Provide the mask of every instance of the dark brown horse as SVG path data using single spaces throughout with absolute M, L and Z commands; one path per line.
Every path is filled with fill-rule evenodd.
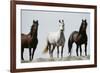
M 24 60 L 23 56 L 24 48 L 29 48 L 29 51 L 30 61 L 33 59 L 34 53 L 36 49 L 38 42 L 37 36 L 38 28 L 38 19 L 37 21 L 33 20 L 33 24 L 32 24 L 30 32 L 27 34 L 21 34 L 21 59 Z M 31 55 L 31 52 L 31 48 L 33 48 L 33 51 Z
M 74 31 L 70 36 L 68 42 L 68 46 L 69 50 L 68 48 L 69 52 L 70 56 L 71 55 L 71 51 L 73 43 L 75 42 L 77 46 L 76 51 L 77 57 L 78 55 L 78 49 L 80 46 L 80 57 L 82 54 L 82 50 L 81 45 L 84 44 L 85 44 L 85 55 L 87 55 L 87 40 L 88 40 L 86 32 L 87 24 L 86 18 L 84 21 L 82 18 L 82 22 L 80 28 L 78 33 L 78 31 Z

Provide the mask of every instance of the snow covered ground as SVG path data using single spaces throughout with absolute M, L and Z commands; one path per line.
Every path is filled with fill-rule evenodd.
M 37 62 L 47 62 L 51 61 L 49 62 L 54 61 L 69 61 L 82 60 L 89 60 L 90 58 L 89 54 L 88 56 L 71 56 L 60 58 L 55 58 L 57 57 L 51 58 L 37 58 L 31 61 L 28 60 L 24 61 L 20 61 L 23 63 L 31 63 L 34 62 L 32 63 Z

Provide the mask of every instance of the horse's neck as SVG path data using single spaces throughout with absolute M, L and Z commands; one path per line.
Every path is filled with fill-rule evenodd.
M 37 37 L 37 30 L 33 33 L 29 32 L 29 34 L 27 35 L 29 35 L 33 38 Z
M 82 24 L 79 30 L 79 33 L 82 34 L 86 34 L 86 29 L 83 29 L 83 28 Z
M 59 30 L 58 33 L 59 38 L 62 38 L 60 37 L 64 36 L 64 32 Z
M 82 35 L 84 38 L 87 34 L 86 35 L 86 31 L 82 32 L 79 32 L 79 35 Z
M 79 31 L 80 34 L 86 34 L 86 31 Z

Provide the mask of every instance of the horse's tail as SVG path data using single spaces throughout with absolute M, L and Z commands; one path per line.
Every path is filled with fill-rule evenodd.
M 68 52 L 71 56 L 71 52 L 73 41 L 72 43 L 71 35 L 68 41 Z
M 47 53 L 48 49 L 48 42 L 47 44 L 43 52 L 43 53 Z
M 43 53 L 46 53 L 48 50 L 48 45 L 47 45 L 44 50 Z

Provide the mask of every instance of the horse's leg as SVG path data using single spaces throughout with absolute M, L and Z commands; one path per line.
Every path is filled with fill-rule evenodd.
M 55 48 L 55 45 L 53 45 L 53 47 L 51 51 L 51 55 L 53 59 L 53 52 Z
M 87 56 L 87 42 L 85 45 L 85 56 Z
M 23 56 L 24 48 L 21 48 L 21 59 L 24 60 Z
M 32 56 L 32 60 L 33 60 L 34 54 L 36 48 L 33 48 Z
M 50 59 L 51 57 L 52 59 L 51 52 L 51 45 L 49 43 L 48 46 L 47 46 L 49 50 Z
M 76 53 L 78 57 L 78 48 L 79 46 L 77 44 Z
M 57 46 L 57 58 L 59 58 L 59 46 Z
M 63 47 L 65 46 L 62 46 L 61 53 L 61 58 L 63 58 Z
M 80 44 L 80 56 L 82 56 L 82 49 Z
M 38 40 L 36 40 L 36 42 L 33 47 L 32 57 L 32 61 L 33 59 L 35 50 L 36 50 L 38 42 Z
M 31 62 L 31 48 L 29 48 L 29 56 Z

